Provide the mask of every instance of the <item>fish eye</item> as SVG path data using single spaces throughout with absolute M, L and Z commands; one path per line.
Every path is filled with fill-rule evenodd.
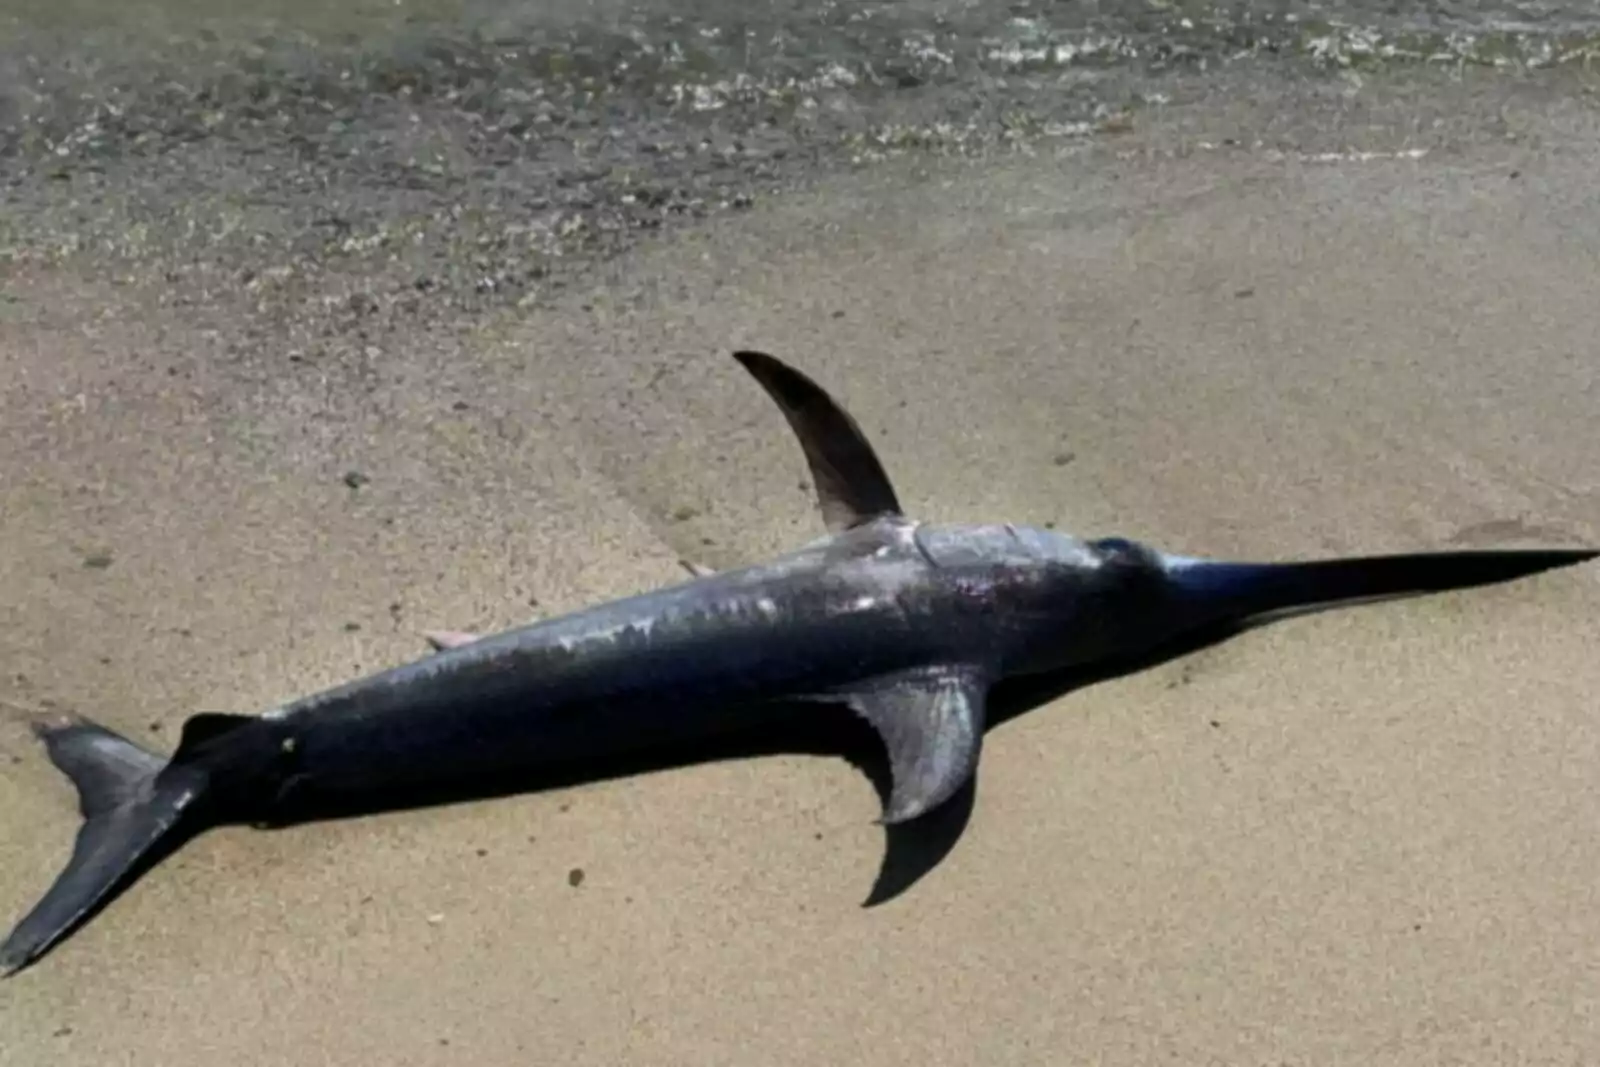
M 1131 540 L 1119 537 L 1109 537 L 1100 539 L 1095 542 L 1096 547 L 1110 553 L 1124 553 L 1134 551 L 1135 546 Z

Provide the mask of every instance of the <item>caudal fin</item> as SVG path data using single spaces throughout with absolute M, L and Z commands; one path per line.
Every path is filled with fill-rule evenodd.
M 1600 558 L 1600 550 L 1575 549 L 1438 552 L 1277 563 L 1233 563 L 1175 558 L 1167 560 L 1167 573 L 1174 586 L 1216 618 L 1241 619 L 1299 609 L 1465 588 L 1507 581 Z
M 140 867 L 160 857 L 182 840 L 177 831 L 184 813 L 206 788 L 205 773 L 195 768 L 173 765 L 117 733 L 76 716 L 64 722 L 35 725 L 34 731 L 44 743 L 50 759 L 76 786 L 83 820 L 70 859 L 44 896 L 15 927 L 0 947 L 0 976 L 10 976 L 30 965 L 93 915 L 140 873 Z

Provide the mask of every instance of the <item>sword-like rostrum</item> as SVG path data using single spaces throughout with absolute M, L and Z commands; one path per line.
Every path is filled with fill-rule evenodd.
M 882 465 L 853 419 L 815 382 L 769 355 L 744 350 L 734 356 L 775 401 L 798 438 L 810 468 L 827 536 L 768 562 L 714 573 L 689 560 L 684 582 L 491 636 L 444 630 L 427 635 L 436 653 L 256 715 L 200 714 L 188 720 L 176 751 L 166 760 L 86 718 L 55 718 L 35 725 L 52 762 L 77 786 L 83 823 L 66 868 L 0 947 L 0 969 L 10 974 L 35 961 L 190 834 L 227 821 L 285 824 L 321 811 L 357 809 L 379 798 L 705 740 L 807 702 L 847 707 L 869 722 L 885 744 L 892 780 L 883 821 L 905 823 L 943 804 L 970 780 L 980 757 L 989 689 L 1001 678 L 1082 667 L 1151 651 L 1204 627 L 1288 609 L 1496 582 L 1591 559 L 1592 550 L 1461 552 L 1267 564 L 1220 563 L 1173 556 L 1121 539 L 1087 541 L 1031 526 L 926 524 L 906 515 Z

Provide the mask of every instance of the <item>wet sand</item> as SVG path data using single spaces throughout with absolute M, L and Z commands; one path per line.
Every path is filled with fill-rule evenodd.
M 204 316 L 44 268 L 8 277 L 0 320 L 0 694 L 10 705 L 74 707 L 166 750 L 191 710 L 250 710 L 419 653 L 423 628 L 495 628 L 677 578 L 679 554 L 726 567 L 816 535 L 799 454 L 777 414 L 726 353 L 761 345 L 815 374 L 859 415 L 912 509 L 928 518 L 1036 521 L 1206 554 L 1266 557 L 1600 541 L 1597 134 L 1581 103 L 1484 108 L 1479 139 L 1407 129 L 1403 99 L 1386 125 L 1309 123 L 1290 153 L 1223 143 L 1252 127 L 1228 107 L 1191 110 L 1117 141 L 980 161 L 904 161 L 816 186 L 637 251 L 553 306 L 399 343 L 361 366 L 249 375 L 210 358 Z M 1070 694 L 990 733 L 971 823 L 947 859 L 893 902 L 863 910 L 884 847 L 871 784 L 842 760 L 797 755 L 698 767 L 519 798 L 283 831 L 218 830 L 188 845 L 37 967 L 0 986 L 0 1062 L 20 1064 L 1025 1063 L 1568 1063 L 1599 1058 L 1600 858 L 1600 572 L 1591 565 L 1502 586 L 1289 620 L 1150 671 Z M 0 734 L 0 911 L 20 915 L 65 858 L 76 823 L 71 791 L 12 722 Z

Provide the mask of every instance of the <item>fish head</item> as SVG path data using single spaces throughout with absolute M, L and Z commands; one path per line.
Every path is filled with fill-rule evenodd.
M 1136 654 L 1167 640 L 1184 629 L 1187 620 L 1175 595 L 1163 553 L 1145 544 L 1122 536 L 1085 540 L 1070 538 L 1073 548 L 1052 540 L 1053 530 L 1033 535 L 1039 549 L 1040 565 L 1013 588 L 1012 598 L 1019 608 L 1019 625 L 1034 631 L 1027 638 L 1030 666 L 1038 670 L 1078 667 L 1127 654 Z
M 922 527 L 917 530 L 917 545 L 938 574 L 944 574 L 963 602 L 973 604 L 991 632 L 993 646 L 1005 672 L 1031 673 L 1082 665 L 1146 642 L 1171 620 L 1167 601 L 1171 590 L 1160 553 L 1137 542 L 1120 538 L 1091 541 L 1046 528 L 1014 524 Z

